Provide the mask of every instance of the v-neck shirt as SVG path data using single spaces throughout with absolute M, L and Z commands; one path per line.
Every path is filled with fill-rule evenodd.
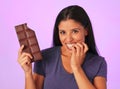
M 42 53 L 43 59 L 40 61 L 35 62 L 34 65 L 34 72 L 44 76 L 45 77 L 44 84 L 44 89 L 78 89 L 78 87 L 75 79 L 73 74 L 72 73 L 68 73 L 65 69 L 62 63 L 61 54 L 61 47 L 59 46 L 55 47 L 54 47 L 46 49 L 41 51 Z M 82 67 L 86 75 L 92 84 L 93 82 L 94 77 L 99 76 L 101 76 L 107 78 L 107 65 L 105 59 L 103 57 L 89 53 L 87 53 L 83 64 Z

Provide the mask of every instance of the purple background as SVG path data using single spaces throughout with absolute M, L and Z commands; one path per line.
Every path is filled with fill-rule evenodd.
M 52 33 L 55 20 L 56 17 L 59 11 L 66 6 L 76 4 L 82 6 L 87 12 L 92 22 L 97 45 L 101 55 L 105 57 L 108 65 L 108 78 L 107 83 L 108 89 L 120 89 L 120 77 L 119 79 L 120 73 L 120 68 L 119 70 L 120 64 L 120 59 L 119 61 L 120 55 L 120 46 L 120 16 L 120 1 L 118 0 L 99 0 L 101 1 L 95 0 L 72 0 L 74 1 L 68 0 L 58 0 L 60 1 L 54 0 L 49 1 L 47 0 L 18 0 L 0 0 L 0 89 L 24 89 L 24 73 L 23 71 L 17 62 L 17 54 L 19 47 L 19 45 L 17 37 L 14 26 L 23 23 L 27 23 L 29 27 L 35 30 L 40 46 L 41 49 L 47 48 L 51 46 L 52 38 Z

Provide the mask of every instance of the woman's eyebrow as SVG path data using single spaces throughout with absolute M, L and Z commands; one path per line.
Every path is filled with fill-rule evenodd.
M 80 30 L 82 28 L 72 28 L 74 29 L 70 29 L 73 30 Z
M 63 29 L 59 29 L 59 31 L 65 31 Z

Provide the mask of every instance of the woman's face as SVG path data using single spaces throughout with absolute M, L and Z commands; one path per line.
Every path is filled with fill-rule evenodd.
M 79 23 L 71 19 L 67 19 L 69 20 L 62 20 L 59 25 L 58 27 L 59 31 L 59 37 L 63 47 L 64 48 L 67 50 L 71 50 L 72 45 L 78 43 L 85 42 L 85 36 L 88 34 L 86 29 Z

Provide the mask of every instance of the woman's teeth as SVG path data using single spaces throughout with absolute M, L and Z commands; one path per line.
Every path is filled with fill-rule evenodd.
M 70 50 L 72 48 L 73 44 L 67 44 L 67 46 Z

